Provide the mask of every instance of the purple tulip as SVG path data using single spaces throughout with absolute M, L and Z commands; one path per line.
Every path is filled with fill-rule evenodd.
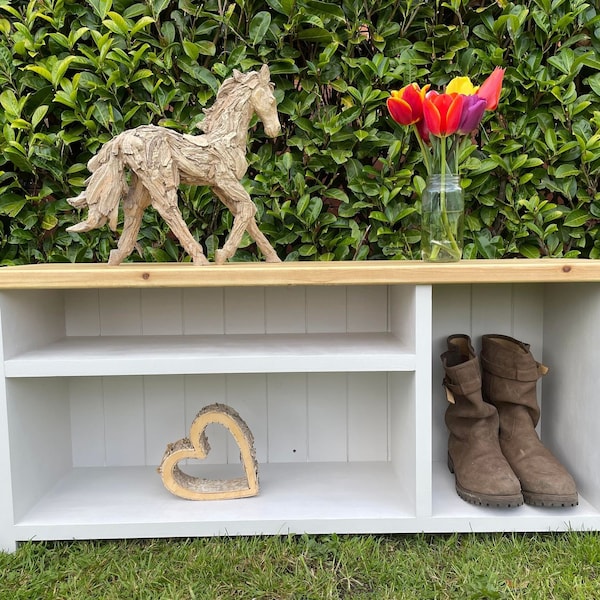
M 458 128 L 457 133 L 464 135 L 468 134 L 477 128 L 479 125 L 487 106 L 487 100 L 476 95 L 465 95 L 463 99 L 463 105 L 460 123 Z

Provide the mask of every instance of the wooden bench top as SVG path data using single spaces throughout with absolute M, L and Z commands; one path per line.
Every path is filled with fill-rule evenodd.
M 588 282 L 600 282 L 600 260 L 574 259 L 519 259 L 485 260 L 481 259 L 441 264 L 418 261 L 296 262 L 270 263 L 259 262 L 233 263 L 222 265 L 195 266 L 190 263 L 129 263 L 113 266 L 96 263 L 59 263 L 0 267 L 0 289 L 39 289 L 205 287 L 317 285 L 434 284 L 481 283 Z

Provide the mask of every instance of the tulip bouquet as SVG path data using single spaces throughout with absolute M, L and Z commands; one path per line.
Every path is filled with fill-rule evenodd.
M 430 89 L 430 84 L 422 88 L 414 82 L 397 91 L 392 91 L 386 105 L 393 120 L 402 125 L 413 127 L 422 153 L 424 162 L 430 181 L 435 179 L 438 188 L 436 212 L 439 217 L 439 226 L 433 226 L 430 221 L 424 222 L 423 241 L 427 247 L 421 252 L 424 258 L 430 260 L 460 260 L 462 251 L 462 214 L 462 207 L 455 216 L 455 223 L 451 223 L 448 208 L 447 183 L 450 179 L 456 187 L 459 170 L 459 160 L 461 143 L 471 144 L 470 135 L 479 125 L 486 110 L 496 110 L 501 92 L 504 70 L 497 67 L 481 86 L 474 86 L 469 77 L 457 77 L 452 79 L 442 94 Z

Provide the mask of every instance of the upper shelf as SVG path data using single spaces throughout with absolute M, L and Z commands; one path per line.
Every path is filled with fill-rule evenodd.
M 600 261 L 580 259 L 503 259 L 499 260 L 470 260 L 441 264 L 418 261 L 366 261 L 330 262 L 324 261 L 269 263 L 259 262 L 231 263 L 224 265 L 195 266 L 190 263 L 127 263 L 116 266 L 94 263 L 69 263 L 37 264 L 0 268 L 0 289 L 38 289 L 202 287 L 317 285 L 435 284 L 478 283 L 559 282 L 600 282 Z

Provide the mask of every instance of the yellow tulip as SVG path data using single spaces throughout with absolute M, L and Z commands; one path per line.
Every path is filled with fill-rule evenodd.
M 446 88 L 446 93 L 449 94 L 455 93 L 465 95 L 473 95 L 477 93 L 479 86 L 474 86 L 471 81 L 469 77 L 463 76 L 459 76 L 461 77 L 456 77 L 450 81 Z

